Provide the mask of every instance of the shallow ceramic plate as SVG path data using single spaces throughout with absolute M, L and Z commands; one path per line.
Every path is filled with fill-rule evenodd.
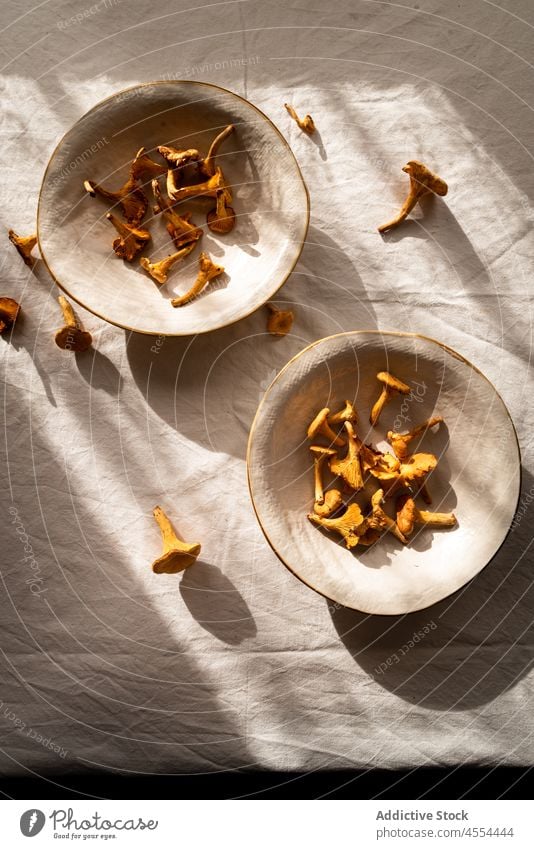
M 186 335 L 210 331 L 243 318 L 271 298 L 288 276 L 298 260 L 307 231 L 309 215 L 308 193 L 295 159 L 286 141 L 268 118 L 248 101 L 218 86 L 190 81 L 147 83 L 116 94 L 94 107 L 71 128 L 54 151 L 44 176 L 38 210 L 38 231 L 41 254 L 56 282 L 77 302 L 107 321 L 129 329 L 151 334 Z M 105 217 L 108 207 L 104 200 L 87 196 L 83 188 L 84 179 L 92 179 L 114 190 L 126 180 L 130 161 L 142 145 L 150 152 L 162 144 L 185 148 L 194 147 L 206 152 L 213 137 L 230 122 L 237 130 L 221 147 L 218 161 L 233 188 L 237 225 L 227 237 L 214 236 L 205 226 L 207 212 L 214 203 L 203 199 L 183 206 L 194 211 L 193 220 L 206 228 L 201 247 L 226 268 L 226 274 L 211 284 L 193 303 L 174 309 L 169 299 L 188 290 L 197 274 L 199 249 L 169 276 L 169 282 L 160 289 L 140 267 L 137 260 L 129 264 L 117 258 L 110 247 L 117 234 Z M 153 240 L 145 254 L 158 260 L 175 250 L 160 218 L 153 222 L 151 185 L 145 189 L 150 205 L 144 223 L 149 225 Z
M 267 390 L 256 415 L 249 438 L 248 467 L 250 491 L 257 516 L 270 545 L 287 567 L 312 589 L 345 606 L 373 614 L 403 614 L 427 607 L 462 587 L 486 565 L 504 541 L 516 510 L 520 484 L 520 456 L 515 430 L 504 403 L 488 380 L 459 354 L 431 339 L 411 334 L 356 331 L 325 338 L 306 348 L 286 365 Z M 320 407 L 341 408 L 345 399 L 354 400 L 361 417 L 357 427 L 362 440 L 380 444 L 388 429 L 407 430 L 434 414 L 443 415 L 446 425 L 425 436 L 417 450 L 433 452 L 440 461 L 428 484 L 434 503 L 430 510 L 455 513 L 459 524 L 451 530 L 419 529 L 407 547 L 388 534 L 371 548 L 347 550 L 343 542 L 312 525 L 305 516 L 313 506 L 313 469 L 305 431 Z M 376 373 L 386 369 L 411 385 L 410 396 L 397 396 L 385 408 L 375 430 L 368 423 L 369 412 L 380 391 Z

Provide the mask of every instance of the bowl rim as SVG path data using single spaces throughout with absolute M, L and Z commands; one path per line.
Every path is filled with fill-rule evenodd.
M 352 609 L 365 614 L 396 617 L 409 615 L 431 607 L 451 597 L 476 578 L 494 559 L 507 541 L 520 503 L 523 479 L 521 448 L 516 428 L 507 406 L 497 388 L 482 371 L 465 357 L 449 346 L 427 335 L 414 332 L 391 330 L 376 329 L 345 331 L 321 338 L 308 345 L 291 358 L 274 377 L 262 396 L 250 428 L 246 454 L 247 480 L 250 497 L 257 521 L 270 547 L 277 557 L 293 576 L 306 586 L 324 598 L 347 609 Z M 414 338 L 435 344 L 457 359 L 464 363 L 481 376 L 491 387 L 501 402 L 511 425 L 516 444 L 519 470 L 518 493 L 510 524 L 500 544 L 490 558 L 478 571 L 475 576 L 468 579 L 456 589 L 429 605 L 424 604 L 407 612 L 395 613 L 375 613 L 348 606 L 346 603 L 323 592 L 296 573 L 292 567 L 279 552 L 271 540 L 260 518 L 254 497 L 251 479 L 251 463 L 250 458 L 255 431 L 264 404 L 272 388 L 294 362 L 318 345 L 338 338 L 359 335 L 375 335 Z
M 250 316 L 259 309 L 280 290 L 295 269 L 304 248 L 309 230 L 311 209 L 309 191 L 296 157 L 286 138 L 270 118 L 258 107 L 246 98 L 226 88 L 213 83 L 184 79 L 175 79 L 171 80 L 156 80 L 136 84 L 117 91 L 98 102 L 73 123 L 56 144 L 45 168 L 39 191 L 36 224 L 38 246 L 42 261 L 55 284 L 76 303 L 102 320 L 112 325 L 128 331 L 150 336 L 162 336 L 173 338 L 202 335 L 227 327 Z M 295 256 L 287 273 L 273 292 L 261 303 L 245 314 L 236 318 L 194 333 L 150 331 L 128 326 L 112 320 L 88 305 L 71 293 L 52 270 L 44 252 L 41 240 L 39 226 L 42 209 L 43 191 L 48 174 L 61 147 L 78 125 L 89 115 L 105 104 L 126 93 L 137 89 L 163 85 L 184 85 L 201 86 L 222 92 L 246 104 L 256 111 L 274 130 L 281 140 L 294 162 L 297 174 L 303 187 L 306 201 L 306 221 L 303 235 L 297 245 Z

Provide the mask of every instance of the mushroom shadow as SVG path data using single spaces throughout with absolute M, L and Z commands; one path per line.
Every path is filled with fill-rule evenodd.
M 532 665 L 532 655 L 534 587 L 532 583 L 530 550 L 533 544 L 527 512 L 533 499 L 534 478 L 523 469 L 522 494 L 508 537 L 488 565 L 467 585 L 437 604 L 412 614 L 401 616 L 375 616 L 362 613 L 329 602 L 329 612 L 340 639 L 353 659 L 382 687 L 411 704 L 440 711 L 464 711 L 487 704 L 514 686 L 527 675 Z
M 102 389 L 114 398 L 120 391 L 122 382 L 122 378 L 119 371 L 109 358 L 96 348 L 92 346 L 87 352 L 77 353 L 75 355 L 76 364 L 79 372 L 91 389 Z
M 445 257 L 449 265 L 457 276 L 457 285 L 462 287 L 466 294 L 477 297 L 477 310 L 483 310 L 488 313 L 490 318 L 495 318 L 494 304 L 486 298 L 477 296 L 495 291 L 495 285 L 492 286 L 492 277 L 487 264 L 483 261 L 469 238 L 446 203 L 440 198 L 431 195 L 423 197 L 418 206 L 423 214 L 421 218 L 408 218 L 397 227 L 381 235 L 385 243 L 397 243 L 406 238 L 415 238 L 425 240 L 433 239 L 435 232 L 437 248 Z
M 199 625 L 218 639 L 230 645 L 238 645 L 246 639 L 253 638 L 258 631 L 252 614 L 245 600 L 229 579 L 216 565 L 198 560 L 194 567 L 185 570 L 180 583 L 180 594 L 190 613 Z

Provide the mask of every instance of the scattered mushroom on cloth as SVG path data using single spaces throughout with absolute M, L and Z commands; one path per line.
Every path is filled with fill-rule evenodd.
M 201 551 L 201 543 L 188 543 L 181 540 L 175 532 L 169 519 L 161 507 L 156 506 L 153 511 L 153 515 L 161 531 L 163 547 L 163 552 L 152 564 L 152 571 L 158 574 L 166 573 L 173 574 L 183 571 L 195 563 Z
M 377 542 L 383 534 L 391 534 L 405 546 L 417 526 L 452 528 L 458 523 L 453 513 L 430 512 L 417 506 L 416 500 L 419 496 L 429 505 L 431 498 L 426 483 L 427 478 L 438 466 L 436 455 L 424 452 L 411 453 L 411 445 L 416 439 L 419 443 L 429 430 L 443 423 L 442 416 L 434 416 L 405 433 L 389 431 L 386 436 L 392 451 L 381 451 L 371 445 L 363 443 L 357 433 L 358 414 L 353 402 L 346 400 L 344 407 L 335 413 L 326 407 L 320 410 L 308 427 L 307 433 L 313 458 L 314 480 L 314 505 L 307 518 L 314 524 L 342 537 L 348 549 L 361 545 L 369 547 Z M 381 392 L 371 411 L 370 420 L 373 427 L 377 424 L 384 406 L 396 396 L 410 393 L 410 386 L 390 372 L 378 372 L 377 377 Z M 329 471 L 331 480 L 327 483 L 325 470 Z M 358 495 L 359 503 L 354 500 Z
M 0 334 L 2 334 L 13 326 L 19 315 L 21 307 L 14 299 L 7 297 L 0 297 Z
M 430 193 L 436 194 L 440 196 L 445 196 L 448 191 L 448 186 L 446 182 L 422 163 L 416 160 L 410 160 L 402 169 L 410 177 L 410 186 L 408 195 L 398 214 L 391 220 L 387 223 L 378 227 L 378 231 L 382 233 L 395 227 L 404 221 L 412 210 L 422 197 Z
M 234 125 L 229 124 L 213 140 L 206 155 L 193 148 L 184 150 L 165 145 L 158 146 L 156 152 L 163 161 L 158 163 L 148 155 L 144 147 L 139 148 L 130 165 L 128 180 L 115 191 L 90 180 L 83 181 L 84 189 L 92 197 L 99 196 L 113 205 L 114 211 L 108 211 L 106 217 L 118 233 L 113 242 L 113 250 L 119 258 L 131 263 L 144 251 L 151 239 L 150 231 L 141 225 L 149 206 L 149 201 L 145 193 L 143 179 L 150 182 L 155 203 L 153 208 L 154 216 L 161 217 L 176 248 L 175 252 L 158 260 L 142 256 L 139 260 L 140 265 L 159 286 L 165 284 L 171 270 L 193 251 L 203 235 L 203 229 L 191 221 L 191 212 L 179 211 L 177 207 L 188 200 L 204 198 L 212 203 L 206 217 L 206 225 L 213 233 L 224 236 L 232 230 L 236 223 L 236 213 L 232 206 L 232 191 L 217 161 L 218 149 L 234 131 Z M 193 284 L 185 294 L 171 300 L 172 307 L 182 307 L 195 299 L 211 280 L 224 273 L 224 268 L 212 262 L 205 251 L 199 256 L 199 270 Z M 32 246 L 13 234 L 12 240 L 25 260 L 29 262 Z M 163 189 L 160 183 L 160 177 L 165 177 Z

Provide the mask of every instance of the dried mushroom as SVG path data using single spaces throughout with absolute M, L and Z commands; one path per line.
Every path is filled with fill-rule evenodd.
M 201 153 L 195 149 L 188 149 L 182 150 L 167 146 L 162 145 L 157 147 L 159 154 L 175 169 L 179 169 L 191 164 L 200 162 L 203 159 Z
M 167 173 L 167 169 L 165 166 L 155 162 L 146 153 L 146 149 L 142 146 L 138 151 L 130 167 L 130 176 L 132 180 L 136 181 L 144 177 L 148 179 L 152 179 Z
M 405 461 L 400 462 L 399 471 L 391 477 L 381 478 L 385 484 L 386 494 L 388 497 L 398 492 L 398 489 L 407 488 L 415 492 L 420 491 L 420 488 L 424 486 L 427 475 L 431 473 L 437 466 L 437 459 L 434 455 L 426 453 L 417 453 Z
M 159 284 L 164 283 L 172 266 L 189 253 L 203 234 L 203 229 L 192 222 L 190 212 L 178 213 L 175 206 L 185 201 L 205 197 L 215 199 L 215 205 L 207 214 L 207 226 L 213 233 L 227 235 L 236 225 L 236 215 L 232 205 L 232 191 L 216 161 L 220 146 L 234 131 L 234 125 L 227 125 L 211 142 L 206 156 L 194 148 L 180 149 L 167 145 L 158 145 L 157 152 L 166 160 L 164 164 L 153 160 L 144 147 L 140 147 L 130 165 L 128 180 L 115 192 L 96 182 L 88 179 L 84 181 L 84 189 L 92 196 L 98 195 L 121 208 L 125 222 L 110 212 L 106 215 L 120 235 L 113 243 L 113 249 L 118 256 L 131 262 L 150 239 L 149 230 L 139 227 L 148 207 L 148 201 L 141 187 L 141 180 L 151 181 L 155 198 L 154 215 L 161 213 L 176 249 L 175 253 L 154 264 L 144 257 L 140 264 Z M 189 302 L 202 291 L 208 282 L 224 272 L 224 267 L 214 264 L 204 252 L 199 259 L 200 267 L 195 283 L 185 295 L 172 299 L 172 306 L 179 307 Z M 10 230 L 10 237 L 27 262 L 31 262 L 29 254 L 34 243 L 22 239 Z M 164 192 L 161 188 L 159 179 L 166 176 Z
M 160 507 L 156 506 L 152 512 L 161 532 L 163 544 L 163 554 L 152 563 L 152 571 L 159 574 L 164 573 L 174 574 L 180 572 L 193 565 L 199 556 L 201 549 L 201 543 L 187 543 L 179 539 L 174 531 L 168 518 Z
M 429 419 L 406 433 L 402 434 L 391 431 L 388 432 L 387 437 L 396 455 L 400 459 L 405 459 L 409 457 L 410 453 L 409 445 L 411 441 L 425 433 L 429 429 L 442 422 L 444 420 L 440 415 Z
M 228 233 L 234 228 L 236 220 L 235 210 L 228 204 L 228 191 L 226 187 L 216 191 L 216 207 L 207 213 L 207 222 L 209 229 L 213 232 L 224 235 Z
M 76 316 L 71 305 L 64 296 L 59 296 L 58 301 L 62 310 L 65 325 L 55 333 L 55 342 L 57 346 L 64 350 L 68 350 L 76 353 L 85 351 L 92 345 L 92 337 L 90 333 L 84 329 L 82 323 Z
M 225 189 L 229 192 L 224 183 L 224 178 L 220 169 L 217 169 L 215 174 L 202 183 L 198 183 L 181 186 L 176 184 L 175 170 L 169 170 L 167 173 L 167 192 L 171 200 L 176 203 L 191 199 L 196 197 L 205 196 L 216 198 L 218 189 Z
M 345 400 L 345 407 L 341 410 L 334 414 L 329 414 L 329 423 L 334 426 L 341 425 L 348 421 L 353 423 L 357 423 L 358 419 L 357 411 L 353 405 L 349 400 Z
M 359 544 L 368 547 L 373 546 L 384 533 L 390 533 L 404 545 L 408 544 L 408 540 L 416 524 L 438 527 L 452 527 L 457 524 L 454 513 L 440 513 L 421 510 L 416 506 L 415 499 L 420 494 L 429 504 L 425 478 L 436 468 L 438 461 L 434 454 L 420 452 L 409 455 L 410 442 L 444 420 L 440 416 L 432 417 L 404 435 L 389 431 L 388 437 L 398 456 L 362 442 L 356 431 L 357 414 L 355 404 L 347 400 L 344 407 L 333 415 L 326 406 L 319 412 L 307 429 L 309 440 L 321 435 L 330 442 L 330 448 L 311 444 L 310 449 L 314 455 L 314 495 L 313 512 L 308 514 L 308 519 L 318 526 L 342 534 L 349 549 Z M 406 394 L 410 391 L 409 386 L 387 372 L 381 372 L 376 376 L 383 385 L 382 393 L 371 414 L 373 425 L 377 421 L 383 406 L 395 393 Z M 350 504 L 342 515 L 338 515 L 344 503 L 342 493 L 324 481 L 323 472 L 327 460 L 332 474 L 343 480 Z M 333 428 L 342 424 L 347 434 L 348 443 L 345 456 L 340 458 L 332 446 L 340 443 L 340 437 Z M 388 514 L 384 505 L 392 495 L 396 495 L 396 518 Z
M 345 445 L 344 441 L 341 437 L 336 435 L 330 427 L 328 423 L 329 408 L 323 408 L 312 421 L 307 430 L 308 439 L 313 439 L 318 435 L 322 436 L 335 445 Z
M 295 121 L 301 130 L 307 134 L 311 135 L 315 132 L 316 128 L 314 122 L 312 118 L 309 114 L 305 115 L 304 119 L 300 119 L 297 113 L 291 104 L 285 103 L 284 105 L 286 109 L 289 114 Z
M 383 408 L 388 401 L 397 393 L 406 394 L 410 393 L 410 387 L 399 379 L 387 372 L 379 372 L 376 376 L 379 381 L 383 384 L 382 392 L 372 409 L 370 416 L 370 422 L 374 427 L 378 421 Z
M 372 510 L 372 514 L 369 520 L 369 526 L 374 529 L 380 532 L 391 532 L 402 544 L 407 544 L 407 540 L 393 519 L 389 517 L 382 507 L 383 496 L 385 495 L 381 489 L 375 492 L 371 500 Z
M 149 231 L 144 229 L 140 229 L 130 224 L 125 223 L 112 213 L 108 212 L 106 217 L 112 224 L 118 232 L 119 237 L 113 241 L 113 249 L 117 256 L 127 261 L 131 262 L 138 253 L 143 250 L 146 244 L 151 238 Z
M 172 299 L 171 303 L 173 307 L 179 307 L 189 302 L 200 293 L 209 282 L 224 273 L 224 267 L 213 263 L 207 253 L 201 252 L 199 259 L 199 269 L 196 280 L 190 290 L 182 296 Z
M 363 480 L 360 459 L 361 442 L 355 433 L 351 421 L 346 421 L 344 425 L 348 435 L 348 444 L 346 456 L 342 459 L 336 457 L 331 459 L 330 464 L 330 471 L 335 475 L 341 477 L 352 490 L 357 491 L 363 488 Z
M 9 239 L 15 247 L 25 263 L 31 268 L 37 260 L 31 254 L 33 249 L 37 243 L 38 239 L 36 233 L 26 237 L 18 235 L 12 228 L 8 232 Z
M 323 504 L 314 503 L 314 513 L 323 517 L 329 517 L 339 509 L 343 504 L 342 496 L 339 490 L 333 488 L 325 492 Z
M 146 257 L 141 258 L 140 263 L 144 270 L 160 285 L 166 283 L 170 271 L 175 264 L 181 261 L 186 257 L 194 250 L 196 243 L 192 241 L 176 252 L 168 256 L 163 259 L 153 263 Z
M 235 128 L 234 125 L 227 125 L 216 137 L 211 144 L 206 157 L 200 165 L 200 170 L 208 177 L 214 175 L 216 171 L 215 162 L 215 158 L 218 152 L 220 145 L 233 133 Z
M 267 303 L 267 308 L 269 309 L 270 313 L 267 323 L 267 329 L 270 334 L 276 336 L 285 336 L 290 332 L 294 319 L 294 313 L 290 310 L 281 310 L 271 303 Z
M 19 315 L 21 307 L 15 300 L 8 297 L 0 297 L 0 334 L 2 334 L 13 326 Z
M 314 456 L 314 490 L 315 502 L 321 505 L 324 501 L 324 491 L 322 479 L 322 469 L 325 459 L 336 455 L 336 450 L 316 445 L 311 445 L 310 450 Z
M 354 547 L 360 542 L 360 538 L 365 534 L 368 528 L 368 524 L 362 514 L 360 507 L 353 502 L 342 515 L 336 518 L 325 518 L 313 513 L 308 514 L 308 518 L 311 522 L 328 530 L 333 531 L 341 535 L 345 541 L 346 546 L 349 550 Z
M 457 523 L 456 516 L 452 513 L 439 513 L 419 510 L 415 503 L 414 499 L 408 494 L 404 494 L 397 499 L 396 507 L 397 513 L 397 526 L 405 536 L 410 536 L 416 524 L 438 527 L 454 527 Z
M 97 194 L 107 200 L 119 205 L 128 223 L 132 226 L 137 226 L 143 218 L 146 212 L 148 205 L 148 201 L 145 195 L 138 185 L 136 180 L 130 175 L 125 184 L 115 192 L 110 191 L 92 181 L 88 180 L 84 181 L 84 187 L 87 193 L 92 197 Z
M 191 242 L 196 242 L 203 236 L 203 230 L 190 222 L 191 217 L 190 213 L 186 213 L 181 217 L 169 202 L 164 196 L 160 188 L 159 181 L 155 178 L 152 182 L 152 187 L 156 203 L 154 210 L 155 214 L 162 213 L 166 219 L 166 223 L 167 230 L 175 245 L 178 249 Z
M 397 216 L 386 224 L 378 227 L 378 231 L 382 233 L 393 228 L 405 220 L 416 204 L 423 196 L 429 193 L 433 193 L 444 197 L 448 191 L 447 183 L 431 171 L 422 163 L 415 160 L 410 160 L 402 169 L 410 177 L 410 188 L 409 193 Z

